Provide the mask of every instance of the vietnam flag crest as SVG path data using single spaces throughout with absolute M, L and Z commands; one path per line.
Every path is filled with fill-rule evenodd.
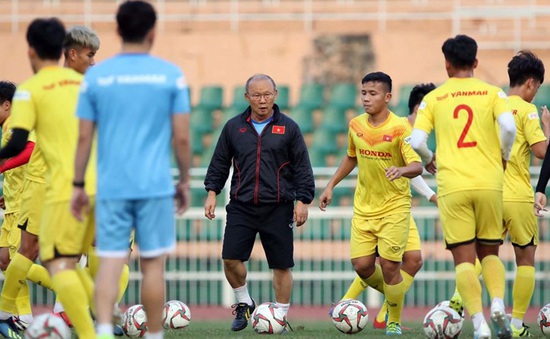
M 285 134 L 285 126 L 280 126 L 274 125 L 272 128 L 272 134 Z
M 383 141 L 390 142 L 393 140 L 393 136 L 391 135 L 384 135 L 383 137 Z

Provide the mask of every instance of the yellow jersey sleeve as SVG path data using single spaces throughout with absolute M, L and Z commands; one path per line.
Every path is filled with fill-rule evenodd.
M 421 159 L 419 155 L 414 151 L 411 145 L 411 137 L 412 129 L 407 120 L 405 126 L 403 135 L 401 139 L 401 152 L 404 160 L 407 165 L 413 162 L 420 162 L 421 164 Z
M 34 129 L 37 117 L 35 107 L 35 99 L 32 89 L 32 83 L 26 82 L 19 86 L 14 94 L 11 113 L 12 119 L 12 128 L 21 128 L 30 131 Z

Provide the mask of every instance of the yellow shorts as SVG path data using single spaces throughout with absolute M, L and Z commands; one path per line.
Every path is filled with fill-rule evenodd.
M 409 213 L 399 213 L 389 215 L 379 219 L 365 219 L 353 217 L 351 223 L 351 227 L 350 250 L 352 259 L 371 255 L 377 252 L 382 258 L 400 263 L 408 241 L 411 217 Z
M 421 243 L 419 234 L 417 226 L 412 216 L 410 218 L 410 223 L 408 239 L 405 249 L 405 252 L 412 251 L 417 251 L 421 250 Z
M 17 223 L 18 227 L 34 235 L 38 235 L 39 233 L 46 189 L 45 184 L 31 180 L 25 178 L 21 199 L 21 206 L 19 215 L 19 219 Z
M 536 216 L 534 214 L 533 203 L 527 202 L 504 202 L 503 218 L 504 224 L 504 228 L 502 237 L 503 241 L 506 237 L 506 233 L 509 233 L 511 242 L 514 246 L 521 247 L 532 245 L 536 246 L 538 243 L 539 232 L 538 234 L 538 224 Z
M 502 244 L 502 230 L 503 202 L 502 192 L 494 190 L 470 190 L 468 191 L 461 191 L 438 197 L 438 203 L 446 247 L 451 248 L 458 245 L 470 243 L 475 241 L 486 244 Z
M 16 212 L 4 214 L 4 219 L 0 231 L 0 247 L 5 247 L 9 249 L 9 255 L 11 259 L 15 253 L 16 253 L 20 245 L 21 237 L 21 230 L 17 227 L 16 223 L 18 219 L 18 213 Z
M 84 215 L 84 221 L 80 222 L 74 218 L 70 211 L 70 202 L 68 201 L 50 203 L 45 205 L 43 211 L 43 216 L 39 236 L 40 258 L 43 262 L 56 258 L 66 256 L 75 257 L 79 257 L 88 250 L 93 241 L 95 233 L 95 221 L 94 212 L 95 198 L 90 196 L 90 213 Z

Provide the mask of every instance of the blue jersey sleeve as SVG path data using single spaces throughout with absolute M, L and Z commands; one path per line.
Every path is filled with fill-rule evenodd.
M 184 75 L 181 71 L 176 75 L 175 86 L 175 90 L 172 110 L 172 114 L 176 114 L 189 113 L 190 111 L 190 105 L 189 90 L 187 82 Z
M 81 85 L 76 114 L 78 118 L 92 121 L 96 121 L 96 115 L 93 104 L 91 99 L 90 90 L 88 79 L 84 79 Z

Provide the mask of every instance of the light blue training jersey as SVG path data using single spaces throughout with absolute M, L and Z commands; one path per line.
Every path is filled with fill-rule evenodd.
M 184 74 L 176 65 L 148 54 L 119 54 L 92 67 L 88 70 L 82 83 L 77 112 L 79 118 L 96 122 L 98 143 L 97 162 L 97 199 L 138 199 L 160 197 L 174 194 L 174 186 L 171 169 L 172 114 L 188 114 L 190 110 L 189 92 Z

